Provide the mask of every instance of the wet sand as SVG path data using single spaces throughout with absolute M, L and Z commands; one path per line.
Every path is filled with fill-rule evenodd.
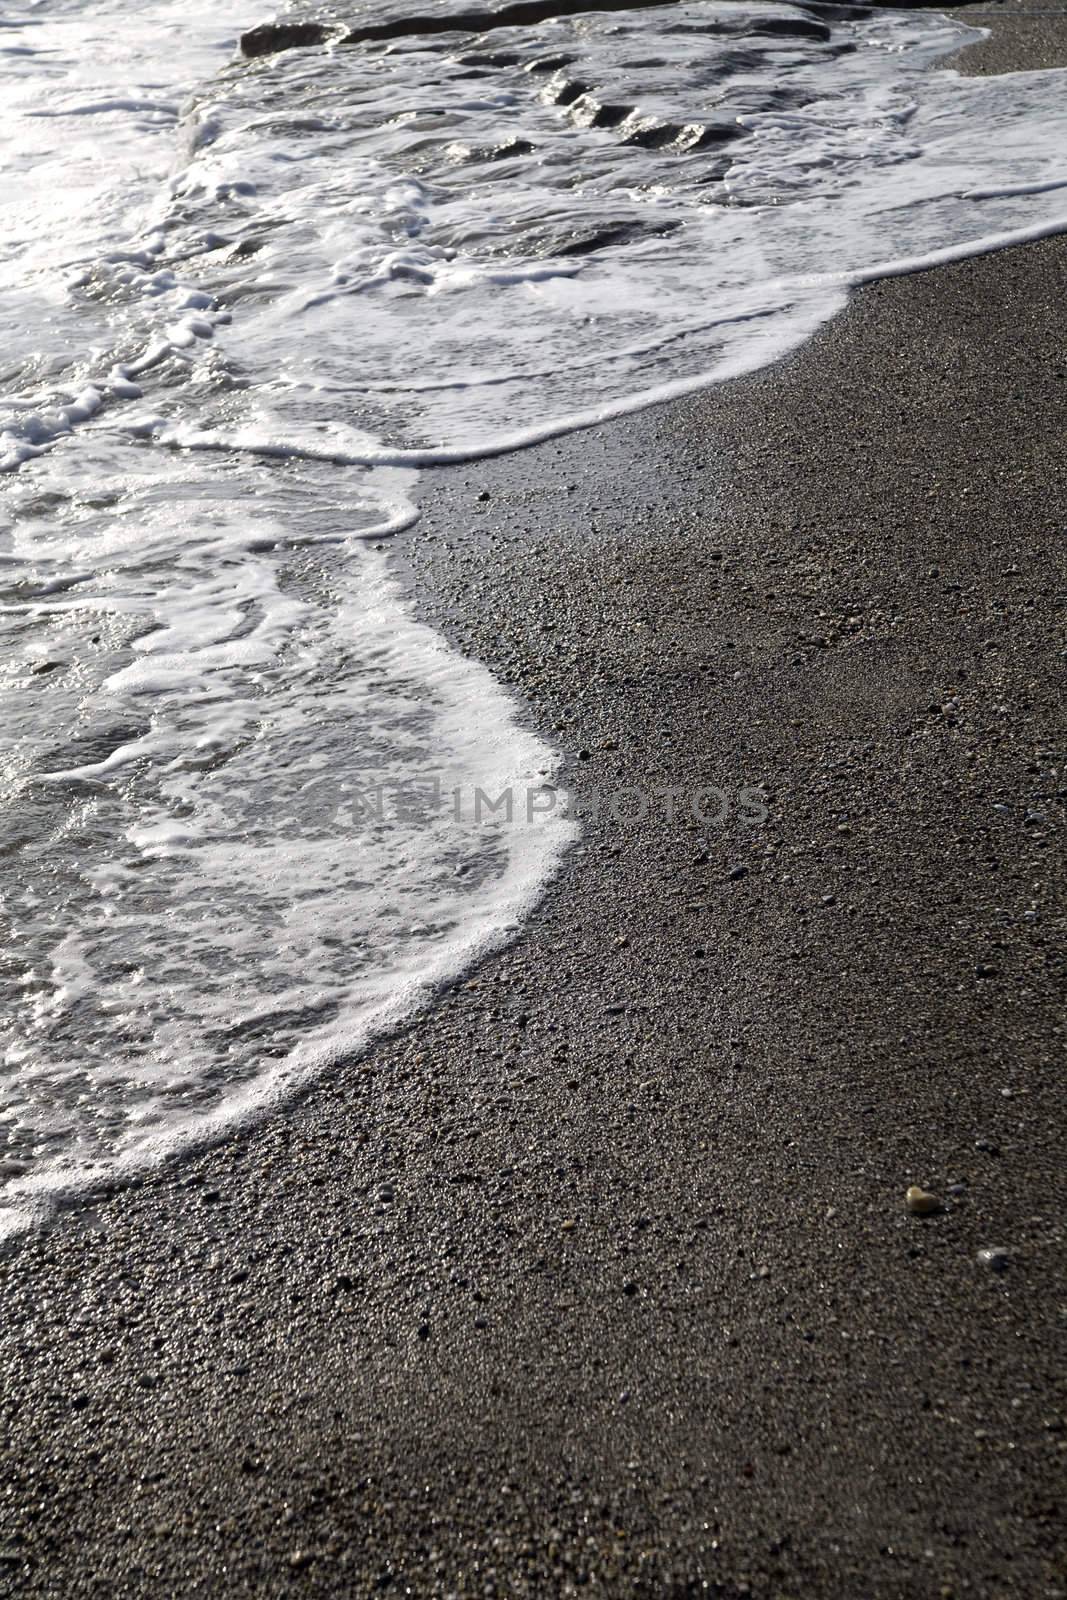
M 20 1243 L 3 1262 L 1 1592 L 47 1595 L 715 1596 L 834 1600 L 1062 1595 L 1064 1088 L 1064 639 L 1067 377 L 1062 321 L 1067 242 L 1055 241 L 868 288 L 809 346 L 777 368 L 687 401 L 476 468 L 426 475 L 423 520 L 398 550 L 425 614 L 507 680 L 585 790 L 680 790 L 637 821 L 591 820 L 535 920 L 425 1017 L 255 1130 Z M 1067 24 L 1023 14 L 966 62 L 970 69 L 1067 61 Z M 699 824 L 685 799 L 713 785 L 728 797 L 724 821 Z M 910 1183 L 936 1191 L 946 1209 L 921 1220 L 903 1205 Z M 762 821 L 737 797 L 758 786 L 768 797 Z M 991 1246 L 1008 1251 L 1000 1271 L 976 1258 Z

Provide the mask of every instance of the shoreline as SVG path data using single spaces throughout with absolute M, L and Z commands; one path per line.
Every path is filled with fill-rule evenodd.
M 1055 1596 L 1063 1544 L 1056 1503 L 1065 1459 L 1054 1403 L 1062 1274 L 1063 666 L 1055 606 L 1065 575 L 1067 369 L 1058 335 L 1065 238 L 869 286 L 810 343 L 775 367 L 699 395 L 491 461 L 424 474 L 422 522 L 397 544 L 425 619 L 486 663 L 581 774 L 610 786 L 765 788 L 767 821 L 709 831 L 687 815 L 588 827 L 528 925 L 420 1018 L 259 1125 L 18 1242 L 4 1256 L 5 1502 L 0 1587 L 31 1594 L 433 1594 L 779 1597 Z M 945 1214 L 919 1221 L 902 1204 L 911 1182 L 944 1195 Z M 979 47 L 991 71 L 1011 61 L 1013 25 Z M 1067 61 L 1067 15 L 1031 31 Z M 975 1260 L 989 1246 L 1011 1252 L 1002 1274 Z

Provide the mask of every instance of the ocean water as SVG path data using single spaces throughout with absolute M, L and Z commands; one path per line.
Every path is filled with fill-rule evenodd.
M 1067 102 L 1058 72 L 969 80 L 942 63 L 979 33 L 933 13 L 708 1 L 356 44 L 329 42 L 243 61 L 235 43 L 264 13 L 248 0 L 17 0 L 0 22 L 0 931 L 0 1233 L 24 1227 L 65 1193 L 108 1182 L 248 1116 L 355 1052 L 529 916 L 573 832 L 559 812 L 524 807 L 559 765 L 483 667 L 456 654 L 414 617 L 389 570 L 389 537 L 418 516 L 418 468 L 500 452 L 762 366 L 809 338 L 868 279 L 1067 229 Z M 512 820 L 470 805 L 510 787 L 518 797 Z M 376 811 L 365 797 L 400 780 L 417 796 Z M 364 22 L 401 14 L 384 5 L 361 8 Z

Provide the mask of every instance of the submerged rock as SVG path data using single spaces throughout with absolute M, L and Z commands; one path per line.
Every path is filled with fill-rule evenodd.
M 240 40 L 241 53 L 249 59 L 295 48 L 307 48 L 327 42 L 338 31 L 326 25 L 312 22 L 296 23 L 272 22 L 259 25 L 243 33 Z

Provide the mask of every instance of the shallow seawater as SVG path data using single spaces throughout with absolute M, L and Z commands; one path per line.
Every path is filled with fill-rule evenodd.
M 498 685 L 416 620 L 389 572 L 388 537 L 417 516 L 419 466 L 490 454 L 766 364 L 812 335 L 865 279 L 1067 227 L 1067 109 L 1057 72 L 968 81 L 939 63 L 977 33 L 937 15 L 706 2 L 553 19 L 535 26 L 300 49 L 245 62 L 234 53 L 239 31 L 264 19 L 256 4 L 45 0 L 9 11 L 0 30 L 4 218 L 0 265 L 0 1231 L 22 1226 L 64 1191 L 111 1179 L 243 1117 L 341 1060 L 419 1003 L 527 915 L 573 831 L 559 812 L 526 801 L 552 782 L 559 757 L 528 731 Z M 510 790 L 515 813 L 475 812 L 474 797 Z

